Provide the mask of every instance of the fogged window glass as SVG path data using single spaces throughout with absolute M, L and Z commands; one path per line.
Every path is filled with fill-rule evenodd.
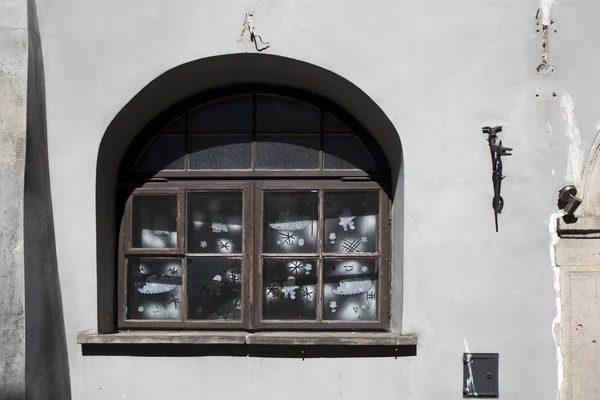
M 239 320 L 241 316 L 242 265 L 241 260 L 223 257 L 187 257 L 187 284 L 188 318 L 198 320 Z
M 324 214 L 325 218 L 324 231 L 324 248 L 327 253 L 361 253 L 377 251 L 377 234 L 378 226 L 379 200 L 377 192 L 364 192 L 356 191 L 348 192 L 326 191 L 324 199 Z
M 377 320 L 376 308 L 377 302 L 377 284 L 378 274 L 376 260 L 372 259 L 325 259 L 323 270 L 323 319 L 328 320 Z
M 164 249 L 177 247 L 177 195 L 138 195 L 133 198 L 132 248 L 151 248 Z
M 130 258 L 127 262 L 128 287 L 127 296 L 127 319 L 177 320 L 181 319 L 182 292 L 181 287 L 182 265 L 180 259 L 164 259 Z
M 243 235 L 242 218 L 242 192 L 222 192 L 192 192 L 188 194 L 188 209 L 187 218 L 188 232 L 187 243 L 188 251 L 192 253 L 218 253 L 223 254 L 242 253 L 242 239 Z
M 317 247 L 318 237 L 318 192 L 265 192 L 264 198 L 263 253 L 314 253 Z
M 263 294 L 263 306 L 262 313 L 263 319 L 316 319 L 317 269 L 317 259 L 304 260 L 284 259 L 263 260 L 263 284 L 262 288 Z
M 376 165 L 370 155 L 359 140 L 353 135 L 325 135 L 324 140 L 324 169 L 359 169 L 365 171 L 371 171 L 376 170 Z
M 241 95 L 214 101 L 190 112 L 190 130 L 202 132 L 221 132 L 225 133 L 242 132 L 251 132 L 253 128 L 253 116 L 252 95 Z
M 190 136 L 190 142 L 189 157 L 190 169 L 250 169 L 252 165 L 252 135 L 209 135 L 195 134 Z
M 257 169 L 319 169 L 319 135 L 257 135 L 257 158 L 256 165 Z
M 259 131 L 270 131 L 287 132 L 291 131 L 300 132 L 319 132 L 321 127 L 320 118 L 320 110 L 305 103 L 280 96 L 263 94 L 257 96 L 257 124 L 256 129 Z
M 134 165 L 133 170 L 141 171 L 180 170 L 184 169 L 185 135 L 156 135 L 144 149 Z

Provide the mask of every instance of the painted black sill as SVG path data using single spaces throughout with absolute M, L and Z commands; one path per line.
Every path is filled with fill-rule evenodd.
M 93 331 L 83 331 L 78 334 L 77 339 L 78 344 L 160 344 L 233 345 L 285 345 L 289 346 L 298 345 L 302 346 L 325 345 L 398 346 L 417 345 L 417 337 L 377 332 L 260 332 L 254 333 L 230 331 L 137 331 L 127 331 L 111 334 L 99 334 Z
M 82 355 L 87 356 L 131 356 L 154 357 L 180 357 L 217 356 L 240 357 L 297 358 L 331 358 L 384 357 L 391 358 L 417 356 L 417 336 L 405 336 L 388 333 L 360 332 L 266 332 L 253 333 L 228 331 L 127 331 L 111 334 L 101 334 L 91 331 L 78 333 L 77 342 L 82 345 Z

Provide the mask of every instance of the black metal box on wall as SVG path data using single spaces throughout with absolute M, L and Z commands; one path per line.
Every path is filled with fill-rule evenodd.
M 498 379 L 498 363 L 499 357 L 498 353 L 463 353 L 463 398 L 499 398 Z

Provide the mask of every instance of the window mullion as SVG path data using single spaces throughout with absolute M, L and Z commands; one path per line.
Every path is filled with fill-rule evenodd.
M 317 294 L 316 304 L 317 320 L 320 323 L 323 319 L 323 252 L 324 212 L 324 191 L 322 188 L 319 192 L 319 202 L 317 231 L 318 239 L 317 250 L 319 255 L 317 276 L 318 281 L 316 290 Z

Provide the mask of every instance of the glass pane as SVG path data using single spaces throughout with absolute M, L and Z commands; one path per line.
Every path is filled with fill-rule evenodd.
M 184 135 L 156 135 L 144 149 L 134 165 L 133 170 L 140 171 L 179 170 L 184 169 L 185 139 Z
M 319 169 L 319 154 L 320 140 L 318 135 L 257 135 L 257 158 L 256 165 L 257 169 Z
M 190 169 L 250 169 L 252 165 L 252 135 L 190 135 L 190 144 L 189 155 Z
M 209 132 L 240 132 L 242 131 L 251 132 L 253 128 L 253 116 L 252 95 L 243 95 L 241 96 L 235 96 L 215 101 L 199 108 L 191 112 L 190 117 L 190 130 L 194 131 Z
M 324 205 L 325 226 L 324 231 L 325 252 L 346 253 L 352 253 L 375 252 L 377 248 L 378 210 L 378 192 L 339 192 L 325 192 Z
M 135 248 L 177 248 L 177 195 L 135 195 L 133 201 L 132 246 Z
M 376 261 L 372 259 L 352 259 L 336 260 L 324 259 L 323 316 L 324 320 L 377 320 L 377 268 Z
M 320 110 L 301 102 L 284 97 L 273 95 L 257 95 L 257 130 L 262 131 L 273 131 L 284 132 L 288 131 L 320 132 Z
M 316 272 L 317 260 L 301 260 L 280 259 L 276 260 L 263 260 L 263 301 L 262 319 L 316 319 L 316 297 L 317 279 Z
M 325 135 L 324 142 L 324 169 L 358 169 L 366 171 L 373 171 L 377 169 L 375 162 L 359 140 L 353 135 Z
M 318 192 L 313 191 L 309 192 L 264 192 L 264 206 L 263 253 L 315 253 L 317 248 L 318 232 Z
M 188 192 L 188 251 L 192 253 L 241 253 L 243 232 L 242 225 L 242 192 L 218 192 Z
M 127 319 L 144 319 L 177 320 L 181 319 L 181 260 L 137 258 L 128 259 Z
M 241 260 L 222 257 L 188 257 L 187 274 L 188 318 L 203 320 L 239 320 L 241 316 L 241 295 L 242 281 Z
M 325 113 L 323 123 L 323 132 L 347 132 L 351 131 L 349 127 L 345 124 L 329 113 Z
M 174 119 L 170 122 L 162 129 L 161 128 L 161 132 L 170 133 L 184 133 L 185 131 L 185 114 L 182 115 Z

